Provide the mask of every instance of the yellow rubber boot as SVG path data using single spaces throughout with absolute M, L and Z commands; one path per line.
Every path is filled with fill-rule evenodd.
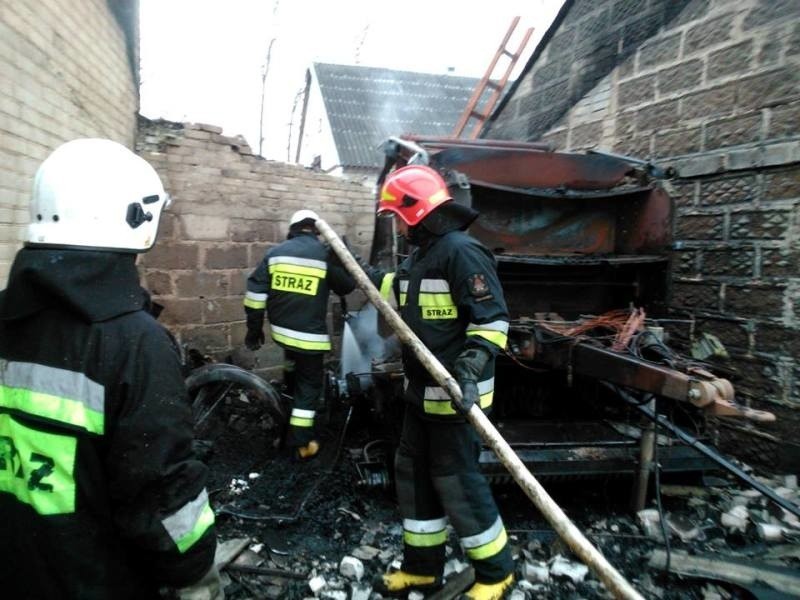
M 301 459 L 309 459 L 315 456 L 318 452 L 320 447 L 319 443 L 315 440 L 311 440 L 307 445 L 299 447 L 297 450 L 298 457 Z
M 441 578 L 431 575 L 419 575 L 406 572 L 401 570 L 397 570 L 384 574 L 377 579 L 374 584 L 373 589 L 383 595 L 401 596 L 411 591 L 429 591 L 438 589 L 441 585 Z
M 509 574 L 504 580 L 492 584 L 480 583 L 475 583 L 462 597 L 463 600 L 499 600 L 504 597 L 507 592 L 511 590 L 514 582 L 513 574 Z

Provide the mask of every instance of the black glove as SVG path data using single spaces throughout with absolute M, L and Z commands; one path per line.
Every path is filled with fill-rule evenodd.
M 250 351 L 255 351 L 261 348 L 265 341 L 265 336 L 262 330 L 248 329 L 247 333 L 245 337 L 245 345 Z
M 454 364 L 453 373 L 462 391 L 462 398 L 461 402 L 452 401 L 452 405 L 455 410 L 463 415 L 467 414 L 473 405 L 479 402 L 479 396 L 477 382 L 491 356 L 488 351 L 477 347 L 472 347 L 465 350 L 459 355 Z
M 264 309 L 254 309 L 249 307 L 245 307 L 247 327 L 247 333 L 245 337 L 245 346 L 252 351 L 258 350 L 265 343 L 265 337 L 263 332 L 264 318 Z

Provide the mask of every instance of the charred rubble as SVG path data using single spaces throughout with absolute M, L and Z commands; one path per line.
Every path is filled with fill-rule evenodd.
M 209 421 L 204 422 L 204 436 L 211 439 L 204 455 L 211 469 L 210 493 L 221 542 L 218 554 L 229 599 L 282 598 L 378 599 L 372 588 L 373 579 L 397 562 L 402 556 L 402 528 L 391 486 L 365 485 L 364 475 L 365 446 L 372 462 L 388 460 L 389 445 L 380 443 L 349 414 L 332 414 L 324 430 L 322 456 L 310 462 L 296 462 L 281 447 L 269 418 L 265 418 L 252 391 L 227 390 Z M 635 513 L 630 509 L 631 478 L 600 478 L 544 482 L 555 498 L 582 531 L 646 598 L 789 598 L 800 589 L 800 524 L 797 517 L 721 471 L 704 474 L 661 478 L 658 494 L 652 493 L 645 509 Z M 573 555 L 513 482 L 496 484 L 495 494 L 514 549 L 517 582 L 510 598 L 610 598 L 598 579 Z M 738 465 L 782 497 L 795 503 L 800 499 L 796 476 L 759 473 Z M 448 545 L 447 581 L 454 581 L 469 566 L 453 534 Z M 456 592 L 436 598 L 457 597 Z

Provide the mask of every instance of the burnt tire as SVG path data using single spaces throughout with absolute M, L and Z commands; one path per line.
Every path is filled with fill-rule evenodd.
M 282 442 L 288 423 L 290 408 L 275 387 L 254 373 L 233 365 L 222 363 L 207 364 L 192 371 L 185 380 L 188 389 L 194 424 L 196 454 L 215 471 L 226 476 L 245 472 L 264 461 L 268 461 Z

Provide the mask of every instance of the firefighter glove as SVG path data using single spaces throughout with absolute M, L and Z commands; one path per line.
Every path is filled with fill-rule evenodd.
M 261 348 L 265 341 L 265 336 L 262 330 L 248 329 L 247 333 L 245 337 L 245 345 L 250 351 L 255 351 Z
M 487 351 L 481 348 L 472 347 L 465 350 L 459 355 L 454 364 L 453 372 L 462 392 L 462 402 L 453 401 L 453 408 L 461 414 L 468 413 L 474 403 L 479 403 L 479 394 L 477 382 L 491 356 Z
M 265 342 L 265 337 L 263 332 L 264 318 L 264 310 L 254 309 L 245 306 L 247 327 L 247 332 L 245 338 L 245 346 L 250 350 L 254 351 L 259 349 Z

